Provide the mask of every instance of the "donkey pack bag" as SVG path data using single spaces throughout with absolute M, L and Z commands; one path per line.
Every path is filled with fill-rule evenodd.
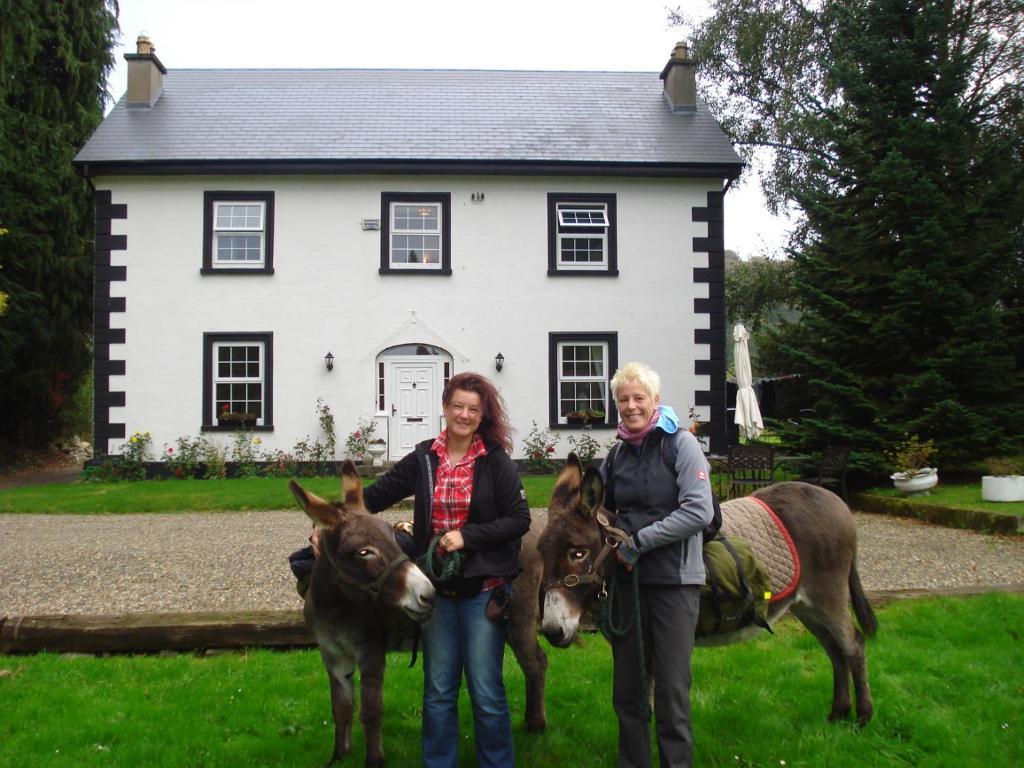
M 742 538 L 719 535 L 703 544 L 703 556 L 707 578 L 700 594 L 700 610 L 696 636 L 704 637 L 737 630 L 753 624 L 771 631 L 766 619 L 771 595 L 769 572 L 756 557 L 749 543 Z

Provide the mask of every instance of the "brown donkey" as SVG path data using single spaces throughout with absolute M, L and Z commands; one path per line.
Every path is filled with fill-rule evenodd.
M 759 490 L 753 494 L 772 508 L 788 529 L 800 558 L 801 570 L 798 587 L 790 596 L 770 605 L 768 620 L 771 624 L 789 609 L 811 631 L 824 648 L 832 664 L 834 689 L 830 720 L 846 719 L 851 712 L 850 677 L 856 692 L 857 722 L 867 724 L 873 713 L 862 634 L 854 627 L 848 606 L 851 601 L 858 621 L 866 636 L 875 634 L 877 621 L 863 591 L 856 568 L 856 532 L 851 511 L 838 496 L 820 487 L 798 482 L 783 482 Z M 606 539 L 596 516 L 602 509 L 605 483 L 595 470 L 582 471 L 579 460 L 572 454 L 553 491 L 548 523 L 538 544 L 544 565 L 543 583 L 549 586 L 544 596 L 542 631 L 553 645 L 564 647 L 570 644 L 578 632 L 580 621 L 603 590 L 615 557 L 599 558 Z M 722 645 L 737 642 L 763 631 L 755 626 L 730 633 L 698 639 L 697 645 Z M 605 510 L 604 514 L 613 526 L 616 516 Z M 723 505 L 723 515 L 728 515 L 728 505 Z
M 411 649 L 420 624 L 428 619 L 434 607 L 435 589 L 427 578 L 396 544 L 391 526 L 365 510 L 360 479 L 351 461 L 345 461 L 342 471 L 343 501 L 331 503 L 307 492 L 293 481 L 288 485 L 306 514 L 321 528 L 320 550 L 305 597 L 304 617 L 318 644 L 329 679 L 335 735 L 332 763 L 350 753 L 355 694 L 353 678 L 357 665 L 360 673 L 360 718 L 365 734 L 367 767 L 384 765 L 381 734 L 383 707 L 382 691 L 386 651 Z M 537 532 L 532 530 L 523 540 L 522 573 L 513 583 L 513 603 L 507 638 L 525 675 L 527 696 L 526 726 L 529 731 L 539 732 L 545 729 L 544 688 L 547 659 L 538 642 L 539 588 L 543 568 L 536 550 Z

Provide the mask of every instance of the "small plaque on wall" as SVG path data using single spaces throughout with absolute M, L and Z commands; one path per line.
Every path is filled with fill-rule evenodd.
M 369 230 L 380 230 L 380 220 L 375 218 L 365 218 L 361 220 L 362 230 L 366 231 Z

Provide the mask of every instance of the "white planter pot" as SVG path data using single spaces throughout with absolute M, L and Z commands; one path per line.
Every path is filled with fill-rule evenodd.
M 1024 501 L 1024 475 L 1014 475 L 1010 476 L 982 476 L 982 497 L 983 501 L 1003 502 Z
M 895 473 L 890 476 L 894 483 L 895 488 L 908 495 L 922 494 L 926 492 L 937 485 L 938 481 L 937 469 L 933 468 L 923 468 L 913 475 L 908 477 L 905 473 Z
M 382 443 L 369 443 L 367 446 L 367 452 L 372 458 L 372 465 L 378 467 L 383 466 L 383 460 L 381 458 L 386 451 L 386 444 Z

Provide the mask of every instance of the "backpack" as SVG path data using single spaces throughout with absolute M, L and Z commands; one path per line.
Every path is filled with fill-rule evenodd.
M 745 539 L 720 535 L 703 543 L 703 557 L 707 578 L 706 584 L 700 588 L 700 605 L 696 637 L 706 637 L 740 629 L 752 624 L 772 632 L 767 620 L 768 606 L 771 598 L 769 573 L 763 564 L 756 558 L 750 545 Z
M 613 463 L 614 458 L 623 443 L 618 442 L 611 449 L 604 462 L 604 466 L 607 467 L 605 474 L 605 505 L 608 509 L 615 510 L 614 482 Z M 661 434 L 659 448 L 663 461 L 671 474 L 675 475 L 675 464 L 678 453 L 678 447 L 674 439 L 666 440 L 667 434 L 659 430 L 656 434 Z M 722 516 L 720 504 L 716 495 L 712 491 L 713 515 L 712 519 L 703 530 L 703 540 L 707 542 L 715 538 L 722 526 Z

